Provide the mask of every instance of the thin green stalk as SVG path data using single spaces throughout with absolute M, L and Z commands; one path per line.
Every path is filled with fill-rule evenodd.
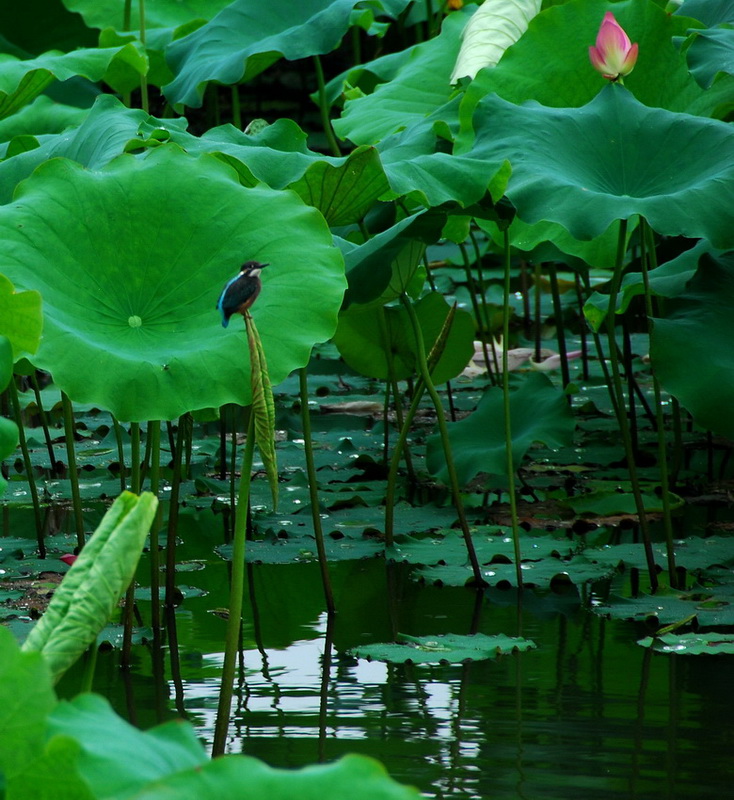
M 541 304 L 541 290 L 542 268 L 540 263 L 536 263 L 534 269 L 534 308 L 535 330 L 535 361 L 540 363 L 541 357 L 541 341 L 542 335 Z
M 8 386 L 8 391 L 19 436 L 19 442 L 32 500 L 39 556 L 42 560 L 46 558 L 46 550 L 44 538 L 43 520 L 41 516 L 39 496 L 27 443 L 16 384 L 14 375 Z
M 139 6 L 140 40 L 144 50 L 146 46 L 146 34 L 145 11 L 145 0 L 139 0 Z M 149 103 L 148 96 L 147 75 L 141 75 L 141 107 L 144 112 L 149 113 Z
M 394 509 L 397 472 L 402 452 L 407 445 L 407 439 L 414 418 L 417 411 L 425 389 L 423 382 L 420 380 L 413 393 L 412 400 L 399 433 L 391 458 L 387 481 L 385 505 L 385 547 L 392 547 L 394 542 Z
M 134 577 L 126 591 L 123 619 L 123 641 L 121 655 L 121 668 L 129 669 L 131 662 L 132 635 L 134 620 L 135 590 L 135 581 Z M 136 494 L 140 494 L 141 486 L 140 451 L 140 423 L 133 422 L 130 429 L 131 443 L 131 491 Z
M 477 297 L 477 288 L 471 270 L 471 262 L 465 245 L 462 243 L 458 245 L 462 256 L 462 260 L 467 280 L 470 298 L 478 331 L 490 383 L 497 384 L 497 371 L 494 359 L 496 352 L 493 344 L 491 355 L 485 339 L 485 333 L 491 333 L 488 320 L 483 318 Z
M 341 156 L 341 151 L 332 127 L 329 115 L 329 108 L 326 97 L 326 93 L 323 69 L 318 55 L 314 55 L 313 60 L 318 90 L 318 100 L 321 120 L 325 135 L 330 148 L 334 156 Z
M 392 392 L 394 400 L 394 404 L 396 413 L 396 419 L 399 432 L 403 429 L 405 420 L 400 392 L 399 391 L 397 381 L 392 382 Z M 412 461 L 412 457 L 409 445 L 408 445 L 407 438 L 403 445 L 402 450 L 409 479 L 413 482 L 417 481 Z
M 162 505 L 159 504 L 153 524 L 150 531 L 150 574 L 152 609 L 151 623 L 154 631 L 158 632 L 161 627 L 160 594 L 160 565 L 159 530 L 162 519 Z M 150 490 L 157 498 L 160 488 L 160 436 L 161 432 L 159 420 L 148 421 L 148 437 L 151 443 Z
M 589 381 L 588 347 L 587 334 L 587 327 L 583 315 L 583 310 L 584 302 L 581 278 L 576 271 L 574 278 L 575 288 L 580 316 L 581 316 L 580 335 L 582 367 L 582 380 Z
M 568 360 L 562 309 L 556 268 L 554 263 L 548 263 L 548 272 L 550 279 L 553 309 L 556 322 L 556 333 L 561 365 L 562 384 L 565 389 L 570 382 L 570 374 Z M 571 402 L 570 396 L 567 396 L 569 403 Z
M 475 584 L 480 585 L 486 584 L 483 577 L 474 546 L 465 513 L 449 438 L 443 406 L 433 383 L 427 364 L 425 348 L 422 331 L 416 314 L 412 304 L 407 295 L 403 292 L 401 299 L 409 317 L 413 331 L 418 356 L 417 363 L 419 372 L 435 408 L 440 437 L 442 442 L 452 495 L 473 573 Z
M 663 517 L 670 586 L 675 589 L 679 588 L 674 549 L 672 515 L 670 501 L 670 486 L 668 474 L 668 457 L 661 389 L 653 368 L 652 373 L 658 445 L 658 456 L 663 507 Z M 645 304 L 649 333 L 652 334 L 654 311 L 649 279 L 649 270 L 657 267 L 653 231 L 642 216 L 639 224 L 643 235 L 641 239 L 643 251 L 641 261 L 643 282 L 645 293 Z
M 608 310 L 605 319 L 609 349 L 612 382 L 610 389 L 616 397 L 615 405 L 627 462 L 634 500 L 641 531 L 652 592 L 657 591 L 658 582 L 648 522 L 641 493 L 626 410 L 624 391 L 619 366 L 615 328 L 617 299 L 621 283 L 626 245 L 627 220 L 620 220 L 615 270 L 611 281 Z
M 44 434 L 44 437 L 50 461 L 50 468 L 54 474 L 57 470 L 57 465 L 48 423 L 48 417 L 43 406 L 40 388 L 35 371 L 31 371 L 30 378 L 34 393 Z
M 85 541 L 81 499 L 79 485 L 79 478 L 75 455 L 74 436 L 75 430 L 73 418 L 73 410 L 71 402 L 65 392 L 61 393 L 63 413 L 69 477 L 70 481 L 78 549 L 80 550 L 84 547 Z
M 126 471 L 124 457 L 124 448 L 122 434 L 122 429 L 117 419 L 113 416 L 112 420 L 113 424 L 118 452 L 119 471 L 120 483 L 120 491 L 124 492 L 126 488 Z
M 249 422 L 240 478 L 238 502 L 238 512 L 235 517 L 233 548 L 231 566 L 231 579 L 229 609 L 227 623 L 221 685 L 212 751 L 213 756 L 222 755 L 225 751 L 232 699 L 241 626 L 245 580 L 245 562 L 247 515 L 246 510 L 249 503 L 251 475 L 254 450 L 254 414 L 251 413 Z
M 304 445 L 311 509 L 322 581 L 328 615 L 332 615 L 335 611 L 335 607 L 328 566 L 328 560 L 325 548 L 324 539 L 319 510 L 318 485 L 313 453 L 310 414 L 308 403 L 308 389 L 306 367 L 299 368 L 299 382 L 303 432 L 304 436 Z
M 629 327 L 625 314 L 621 321 L 623 341 L 622 352 L 622 359 L 624 367 L 624 373 L 627 380 L 627 396 L 629 408 L 628 417 L 633 451 L 636 462 L 639 452 L 639 431 L 638 422 L 636 414 L 635 393 L 635 385 L 634 372 L 632 364 L 632 350 L 631 339 L 629 331 Z
M 179 419 L 173 456 L 173 476 L 169 504 L 169 514 L 167 532 L 166 559 L 166 581 L 165 604 L 167 608 L 173 608 L 175 604 L 174 600 L 176 579 L 175 571 L 176 563 L 176 545 L 179 501 L 181 477 L 181 470 L 183 450 L 183 414 Z
M 503 230 L 504 258 L 503 315 L 502 385 L 503 395 L 503 416 L 505 436 L 506 464 L 515 566 L 518 590 L 522 589 L 523 583 L 521 563 L 520 536 L 517 509 L 517 502 L 515 486 L 515 473 L 513 460 L 511 414 L 509 383 L 509 339 L 511 268 L 511 258 L 509 234 L 507 227 Z

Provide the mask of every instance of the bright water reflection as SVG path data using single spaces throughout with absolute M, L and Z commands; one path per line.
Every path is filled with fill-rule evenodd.
M 514 595 L 497 591 L 486 595 L 478 608 L 472 591 L 418 587 L 402 573 L 388 580 L 399 602 L 387 603 L 385 565 L 379 560 L 339 565 L 334 570 L 335 583 L 341 586 L 342 609 L 332 630 L 319 606 L 317 574 L 312 565 L 253 568 L 249 619 L 230 732 L 229 751 L 255 755 L 274 765 L 293 767 L 355 751 L 379 758 L 397 780 L 414 784 L 432 798 L 576 798 L 652 800 L 658 798 L 719 798 L 730 796 L 733 704 L 729 674 L 732 660 L 724 656 L 699 658 L 656 655 L 634 644 L 642 632 L 629 625 L 607 622 L 579 609 L 577 595 L 526 598 L 521 634 L 537 642 L 537 651 L 458 666 L 388 665 L 351 658 L 346 651 L 361 642 L 388 640 L 393 626 L 414 635 L 468 631 L 473 623 L 480 632 L 518 634 Z M 222 652 L 207 647 L 221 622 L 207 621 L 205 606 L 220 604 L 211 597 L 186 601 L 186 611 L 179 611 L 182 685 L 169 680 L 167 687 L 209 744 L 213 735 Z M 302 594 L 307 583 L 318 599 Z M 327 634 L 333 638 L 330 656 Z

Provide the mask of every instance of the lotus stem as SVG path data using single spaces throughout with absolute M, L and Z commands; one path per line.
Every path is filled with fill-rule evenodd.
M 30 380 L 34 393 L 44 434 L 44 437 L 50 461 L 50 468 L 54 474 L 57 470 L 57 465 L 48 423 L 48 416 L 44 408 L 42 400 L 41 393 L 35 370 L 30 373 Z
M 675 589 L 679 588 L 674 549 L 672 518 L 670 502 L 670 485 L 668 475 L 668 458 L 664 416 L 663 412 L 661 388 L 653 367 L 652 374 L 658 444 L 658 453 L 663 509 L 663 517 L 670 586 Z M 648 322 L 648 330 L 652 333 L 654 311 L 649 279 L 649 269 L 654 269 L 657 265 L 654 239 L 652 229 L 641 216 L 640 223 L 643 235 L 641 240 L 643 249 L 641 261 L 646 313 Z
M 139 6 L 140 40 L 144 50 L 146 47 L 146 34 L 145 11 L 145 0 L 139 0 Z M 148 96 L 147 75 L 141 75 L 141 107 L 144 112 L 149 114 L 149 103 Z
M 323 532 L 319 510 L 318 485 L 314 460 L 313 456 L 310 413 L 308 405 L 308 389 L 306 367 L 299 368 L 299 380 L 302 423 L 304 438 L 304 445 L 311 509 L 322 581 L 328 615 L 334 615 L 335 607 L 328 566 L 328 559 L 325 548 Z
M 175 573 L 176 559 L 176 540 L 180 489 L 181 477 L 181 466 L 183 450 L 183 414 L 179 419 L 173 458 L 173 476 L 169 506 L 169 513 L 167 533 L 166 558 L 166 581 L 165 606 L 172 609 L 175 605 L 174 598 L 176 579 Z
M 123 642 L 121 656 L 121 667 L 129 670 L 132 642 L 132 634 L 134 618 L 135 590 L 135 579 L 134 577 L 126 591 L 123 621 Z M 132 492 L 139 495 L 141 490 L 140 445 L 140 423 L 133 422 L 130 429 L 131 443 L 131 488 Z
M 120 491 L 123 492 L 126 490 L 126 471 L 124 457 L 124 449 L 122 435 L 122 429 L 117 419 L 113 416 L 112 420 L 114 429 L 118 452 L 119 469 L 120 487 Z
M 570 375 L 567 352 L 565 333 L 563 323 L 563 315 L 558 280 L 556 266 L 552 263 L 547 264 L 550 281 L 552 298 L 553 311 L 556 322 L 556 333 L 559 353 L 561 361 L 561 366 L 562 384 L 565 391 L 570 382 Z M 571 403 L 571 397 L 567 395 L 568 402 Z
M 620 220 L 616 261 L 614 272 L 611 283 L 608 309 L 605 319 L 608 341 L 612 383 L 610 389 L 616 397 L 616 411 L 626 457 L 633 495 L 641 531 L 652 592 L 657 591 L 658 581 L 648 522 L 640 489 L 626 409 L 624 393 L 620 372 L 615 330 L 617 297 L 621 283 L 626 247 L 627 220 Z
M 326 97 L 326 90 L 323 70 L 319 55 L 314 55 L 313 60 L 318 90 L 318 102 L 322 124 L 326 138 L 332 153 L 335 156 L 341 156 L 341 151 L 332 127 L 329 115 L 329 108 Z
M 486 341 L 486 335 L 490 333 L 488 324 L 483 320 L 482 315 L 477 297 L 477 290 L 476 283 L 471 271 L 471 263 L 465 246 L 462 242 L 459 246 L 461 254 L 468 285 L 470 298 L 478 331 L 484 357 L 487 368 L 487 372 L 490 383 L 496 384 L 497 380 L 497 370 L 492 359 L 495 352 L 493 347 L 491 356 Z
M 75 454 L 74 437 L 74 425 L 72 404 L 66 393 L 61 391 L 65 434 L 65 440 L 68 463 L 68 471 L 70 481 L 78 550 L 83 549 L 85 542 L 83 517 L 78 474 Z
M 534 305 L 535 335 L 535 359 L 536 363 L 541 361 L 541 354 L 542 322 L 541 317 L 542 313 L 541 308 L 541 289 L 542 269 L 540 263 L 536 263 L 534 269 L 534 276 L 533 280 L 534 286 Z
M 161 629 L 160 597 L 160 568 L 159 529 L 162 518 L 162 507 L 159 502 L 154 521 L 150 531 L 150 546 L 149 550 L 150 562 L 150 574 L 152 609 L 151 625 L 156 633 Z M 150 491 L 158 498 L 160 487 L 160 420 L 153 420 L 148 422 L 148 434 L 151 444 Z
M 229 723 L 237 656 L 241 631 L 245 572 L 247 515 L 246 511 L 249 503 L 251 476 L 255 442 L 254 429 L 254 414 L 250 414 L 248 429 L 241 470 L 238 498 L 238 510 L 235 516 L 231 574 L 229 613 L 227 621 L 224 658 L 217 716 L 215 726 L 212 755 L 216 756 L 224 754 Z
M 18 394 L 14 375 L 8 384 L 8 390 L 15 420 L 18 429 L 19 441 L 26 473 L 28 479 L 33 508 L 39 556 L 42 560 L 46 558 L 43 522 L 41 515 L 38 491 L 26 439 Z
M 515 487 L 515 474 L 512 447 L 512 434 L 509 383 L 509 340 L 511 269 L 511 256 L 508 227 L 503 230 L 504 243 L 503 323 L 502 374 L 503 408 L 503 414 L 505 437 L 506 464 L 511 521 L 516 577 L 518 591 L 522 590 L 523 583 L 521 561 L 520 537 L 517 510 L 517 501 Z
M 578 272 L 574 272 L 574 278 L 575 288 L 579 311 L 581 316 L 580 333 L 580 343 L 582 367 L 582 378 L 585 382 L 589 380 L 588 348 L 587 333 L 587 328 L 583 314 L 583 309 L 584 301 L 582 283 Z
M 483 578 L 466 517 L 462 500 L 443 408 L 440 398 L 432 381 L 428 367 L 423 336 L 418 319 L 412 304 L 407 295 L 403 292 L 401 300 L 409 316 L 415 340 L 417 353 L 417 364 L 422 380 L 435 408 L 440 437 L 442 442 L 452 495 L 473 573 L 475 585 L 487 585 Z

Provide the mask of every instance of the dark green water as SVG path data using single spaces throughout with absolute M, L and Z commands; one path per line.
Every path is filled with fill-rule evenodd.
M 477 594 L 473 591 L 422 586 L 410 580 L 407 570 L 387 567 L 382 559 L 334 564 L 332 574 L 339 613 L 329 634 L 316 564 L 251 567 L 242 656 L 228 750 L 254 755 L 275 766 L 294 767 L 354 751 L 379 758 L 395 778 L 437 798 L 577 798 L 649 800 L 660 798 L 724 798 L 734 796 L 734 658 L 726 656 L 694 657 L 652 653 L 635 643 L 646 631 L 631 624 L 607 621 L 581 609 L 575 589 L 564 595 L 526 593 L 519 614 L 514 591 Z M 138 646 L 129 680 L 119 669 L 116 652 L 100 654 L 94 690 L 109 697 L 119 712 L 144 727 L 184 713 L 209 744 L 213 738 L 225 622 L 210 611 L 227 605 L 227 564 L 211 554 L 213 545 L 221 542 L 221 521 L 204 512 L 183 516 L 181 557 L 199 568 L 179 573 L 179 582 L 205 590 L 203 596 L 187 598 L 175 614 L 181 680 L 174 680 L 169 652 L 165 653 L 164 673 L 155 678 L 151 649 Z M 417 635 L 471 632 L 521 634 L 536 641 L 536 651 L 458 666 L 395 666 L 355 659 L 346 652 L 359 644 L 392 640 L 396 631 Z M 60 692 L 74 694 L 79 673 L 66 676 Z M 149 604 L 140 603 L 144 619 L 149 620 Z

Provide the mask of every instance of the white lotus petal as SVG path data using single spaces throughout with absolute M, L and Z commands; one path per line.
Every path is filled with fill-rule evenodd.
M 506 50 L 520 38 L 527 28 L 530 20 L 540 12 L 541 0 L 486 0 L 466 25 L 462 37 L 463 41 L 451 79 L 451 84 L 466 76 L 473 79 L 479 70 L 485 67 L 496 65 Z

